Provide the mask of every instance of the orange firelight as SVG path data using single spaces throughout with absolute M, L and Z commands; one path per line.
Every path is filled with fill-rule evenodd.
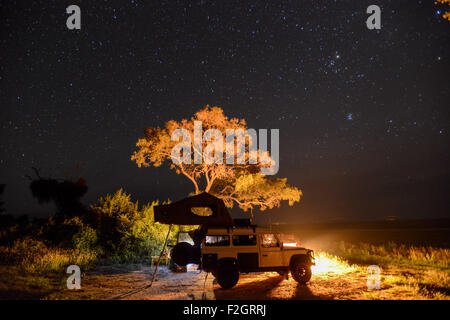
M 356 267 L 350 265 L 344 260 L 336 256 L 331 255 L 324 252 L 320 252 L 315 254 L 315 263 L 317 264 L 311 267 L 312 273 L 315 275 L 323 275 L 340 274 L 344 274 L 356 271 Z
M 291 243 L 283 243 L 283 247 L 296 247 L 297 245 L 297 243 L 295 242 Z

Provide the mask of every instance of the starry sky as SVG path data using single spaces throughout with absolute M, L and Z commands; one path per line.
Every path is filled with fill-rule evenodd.
M 53 212 L 52 206 L 40 206 L 31 196 L 25 175 L 32 175 L 31 166 L 40 168 L 43 176 L 62 178 L 80 162 L 82 167 L 78 174 L 87 180 L 89 191 L 82 201 L 87 204 L 122 187 L 141 203 L 157 199 L 180 199 L 193 190 L 189 181 L 166 168 L 138 168 L 130 159 L 137 141 L 147 126 L 163 126 L 165 122 L 189 117 L 206 104 L 221 106 L 229 117 L 245 118 L 251 128 L 280 128 L 280 169 L 278 175 L 304 191 L 302 202 L 292 207 L 284 206 L 259 219 L 273 221 L 321 221 L 383 219 L 392 215 L 403 219 L 449 217 L 450 171 L 449 167 L 450 23 L 442 18 L 442 10 L 431 1 L 395 0 L 233 1 L 58 1 L 2 1 L 0 5 L 0 183 L 6 183 L 4 199 L 9 214 L 47 215 Z M 67 30 L 65 7 L 76 3 L 81 9 L 81 30 Z M 381 30 L 368 30 L 366 8 L 373 3 L 381 7 Z

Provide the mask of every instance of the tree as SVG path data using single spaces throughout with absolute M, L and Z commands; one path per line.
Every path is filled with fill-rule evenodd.
M 41 177 L 38 169 L 32 168 L 36 175 L 36 179 L 26 176 L 31 180 L 30 187 L 33 196 L 38 199 L 39 203 L 48 203 L 52 201 L 55 203 L 57 208 L 56 217 L 61 218 L 72 217 L 84 212 L 85 209 L 81 202 L 81 198 L 85 195 L 88 189 L 84 178 L 79 178 L 75 181 L 72 181 L 73 177 L 69 177 L 61 181 L 56 179 Z
M 160 166 L 169 161 L 170 168 L 178 174 L 182 174 L 190 180 L 194 187 L 194 195 L 204 191 L 221 198 L 230 209 L 235 204 L 245 211 L 255 208 L 262 210 L 281 206 L 281 201 L 286 200 L 291 205 L 299 201 L 302 194 L 301 190 L 287 184 L 287 178 L 271 178 L 261 173 L 261 169 L 274 167 L 275 161 L 266 150 L 256 149 L 255 136 L 244 134 L 248 130 L 245 119 L 227 118 L 221 108 L 206 106 L 189 119 L 178 121 L 173 120 L 166 122 L 165 127 L 150 127 L 145 129 L 145 135 L 137 141 L 136 145 L 138 150 L 133 153 L 131 160 L 136 162 L 139 167 Z M 189 148 L 183 149 L 179 152 L 172 152 L 181 145 L 179 139 L 172 139 L 172 135 L 191 141 Z M 202 128 L 206 133 L 200 141 L 195 138 L 197 121 L 201 121 Z M 235 135 L 231 140 L 227 138 L 227 130 L 234 130 Z M 187 138 L 177 133 L 178 129 L 184 129 L 188 134 Z M 207 135 L 210 129 L 217 129 L 216 134 Z M 246 161 L 235 164 L 240 155 Z M 234 165 L 226 164 L 231 155 Z M 227 153 L 218 151 L 223 150 L 226 145 Z M 196 157 L 202 161 L 197 163 Z M 193 157 L 188 152 L 192 150 Z M 239 142 L 243 146 L 241 150 Z M 228 150 L 232 151 L 228 155 Z

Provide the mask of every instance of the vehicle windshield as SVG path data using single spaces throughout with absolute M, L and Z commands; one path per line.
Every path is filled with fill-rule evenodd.
M 280 245 L 277 236 L 273 233 L 266 233 L 261 235 L 261 244 L 263 248 L 268 248 L 279 247 Z

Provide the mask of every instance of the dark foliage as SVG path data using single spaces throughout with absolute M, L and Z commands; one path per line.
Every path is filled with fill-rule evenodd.
M 85 179 L 81 178 L 75 181 L 67 180 L 60 181 L 50 178 L 43 178 L 39 175 L 39 171 L 37 169 L 33 168 L 38 179 L 32 179 L 30 185 L 30 189 L 34 197 L 38 199 L 39 203 L 48 203 L 52 201 L 56 204 L 57 207 L 56 218 L 65 218 L 80 215 L 86 211 L 80 200 L 86 193 L 88 189 Z

